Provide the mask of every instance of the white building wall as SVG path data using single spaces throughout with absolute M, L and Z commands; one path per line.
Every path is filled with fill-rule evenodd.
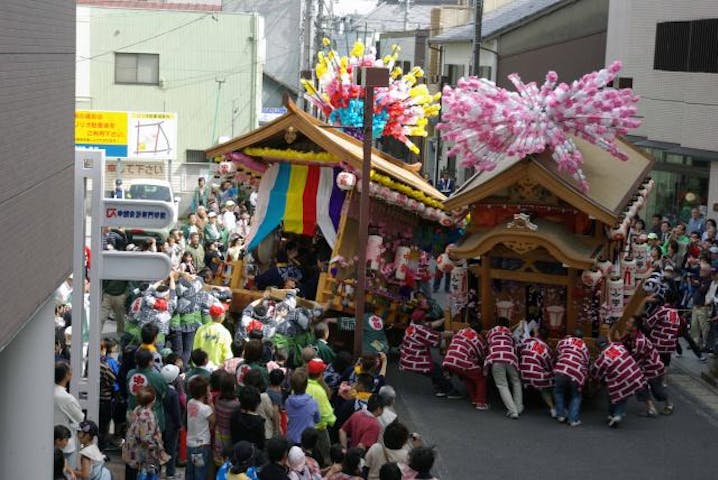
M 471 42 L 449 43 L 443 45 L 443 65 L 451 64 L 464 65 L 464 71 L 468 74 L 473 55 L 473 47 Z M 491 66 L 491 80 L 496 81 L 497 61 L 497 56 L 492 52 L 497 50 L 496 40 L 492 40 L 483 43 L 480 55 L 480 66 Z
M 718 151 L 718 137 L 715 133 L 715 121 L 718 117 L 718 74 L 658 71 L 653 69 L 655 46 L 656 23 L 718 17 L 718 0 L 692 0 L 688 2 L 677 2 L 673 0 L 610 0 L 606 56 L 606 64 L 619 59 L 625 65 L 619 76 L 633 78 L 633 90 L 641 96 L 639 111 L 643 118 L 643 125 L 634 133 L 655 140 L 679 144 L 686 147 Z
M 5 385 L 0 392 L 0 479 L 52 479 L 53 439 L 53 432 L 54 344 L 54 301 L 46 301 L 7 347 L 0 352 L 0 378 L 5 379 Z

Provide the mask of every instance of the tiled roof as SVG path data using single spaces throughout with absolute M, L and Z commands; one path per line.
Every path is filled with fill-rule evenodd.
M 482 39 L 488 39 L 506 31 L 520 23 L 547 13 L 562 3 L 566 3 L 570 0 L 515 0 L 505 5 L 485 14 L 482 20 Z M 430 43 L 454 43 L 472 41 L 474 34 L 474 22 L 468 24 L 450 28 L 430 39 Z

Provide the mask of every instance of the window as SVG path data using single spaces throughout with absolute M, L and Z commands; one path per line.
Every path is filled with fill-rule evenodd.
M 127 194 L 127 198 L 145 200 L 158 200 L 168 202 L 172 202 L 172 196 L 169 188 L 165 186 L 148 184 L 135 184 L 130 186 Z
M 491 66 L 481 66 L 480 64 L 478 73 L 478 77 L 487 79 L 491 79 L 491 73 L 492 69 Z
M 122 84 L 159 85 L 159 54 L 130 53 L 119 53 L 115 52 L 115 84 Z
M 718 73 L 718 19 L 704 19 L 703 20 L 672 22 L 657 23 L 654 59 L 654 70 Z
M 206 157 L 203 150 L 196 150 L 186 149 L 186 162 L 191 163 L 207 163 L 210 161 Z
M 457 64 L 446 64 L 444 67 L 445 74 L 448 78 L 448 84 L 454 86 L 460 78 L 464 76 L 465 66 Z

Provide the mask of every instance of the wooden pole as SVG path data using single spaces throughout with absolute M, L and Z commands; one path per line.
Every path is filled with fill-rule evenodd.
M 365 310 L 366 288 L 366 245 L 368 241 L 369 213 L 370 203 L 369 205 L 370 174 L 372 147 L 372 134 L 374 91 L 374 87 L 367 87 L 364 101 L 363 152 L 362 173 L 361 180 L 362 190 L 359 198 L 360 203 L 358 241 L 357 284 L 357 289 L 355 297 L 355 311 L 356 321 L 353 350 L 355 355 L 360 355 L 362 351 L 363 327 Z
M 361 79 L 359 83 L 365 88 L 363 127 L 363 155 L 361 185 L 359 223 L 358 241 L 357 286 L 355 297 L 355 316 L 356 324 L 354 334 L 354 353 L 359 356 L 362 352 L 363 328 L 366 294 L 366 246 L 368 239 L 368 234 L 370 207 L 370 177 L 372 153 L 374 92 L 374 87 L 385 87 L 389 85 L 389 69 L 376 67 L 364 67 L 360 69 Z
M 490 320 L 491 322 L 492 311 L 494 307 L 494 302 L 491 293 L 490 263 L 491 263 L 490 257 L 487 253 L 481 256 L 481 271 L 480 284 L 481 306 L 481 317 L 483 328 L 487 330 L 491 327 Z

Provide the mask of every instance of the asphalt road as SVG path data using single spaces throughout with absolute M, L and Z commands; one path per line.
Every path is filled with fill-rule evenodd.
M 504 417 L 505 410 L 495 390 L 490 390 L 490 411 L 480 411 L 473 409 L 468 399 L 452 400 L 433 397 L 430 379 L 418 375 L 400 372 L 393 361 L 388 376 L 388 382 L 396 388 L 398 395 L 396 408 L 400 419 L 422 435 L 426 443 L 436 445 L 439 456 L 433 472 L 440 480 L 489 479 L 553 480 L 566 479 L 702 479 L 715 478 L 718 470 L 718 415 L 689 392 L 676 386 L 690 381 L 677 373 L 675 385 L 668 387 L 676 408 L 673 416 L 654 419 L 639 417 L 640 406 L 634 399 L 629 403 L 628 414 L 618 429 L 611 429 L 606 426 L 607 402 L 605 391 L 583 402 L 582 425 L 574 428 L 559 424 L 551 418 L 536 395 L 527 396 L 525 413 L 517 421 Z

